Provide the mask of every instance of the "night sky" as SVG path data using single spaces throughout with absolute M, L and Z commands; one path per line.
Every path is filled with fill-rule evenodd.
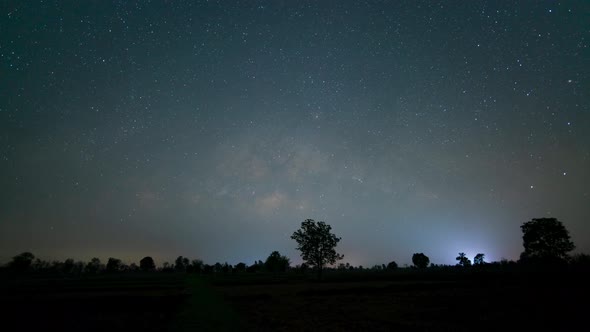
M 290 236 L 305 218 L 326 221 L 342 239 L 337 248 L 351 264 L 368 266 L 389 262 L 410 263 L 412 252 L 424 252 L 435 263 L 453 264 L 458 252 L 485 253 L 487 260 L 516 259 L 522 250 L 520 224 L 536 217 L 557 217 L 569 230 L 578 252 L 590 253 L 590 2 L 586 1 L 283 1 L 44 1 L 4 1 L 0 8 L 0 262 L 26 250 L 46 259 L 117 257 L 132 263 L 150 254 L 158 264 L 182 255 L 210 262 L 251 263 L 277 250 L 297 263 L 302 262 Z

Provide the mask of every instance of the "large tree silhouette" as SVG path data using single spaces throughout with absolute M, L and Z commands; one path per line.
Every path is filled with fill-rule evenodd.
M 107 272 L 117 272 L 121 270 L 122 262 L 121 260 L 116 258 L 110 257 L 107 262 L 106 268 Z
M 412 262 L 416 268 L 426 268 L 429 264 L 430 262 L 429 257 L 422 253 L 414 253 L 412 257 Z
M 140 264 L 139 268 L 143 271 L 154 271 L 156 268 L 155 263 L 152 257 L 148 256 L 146 256 L 140 260 Z
M 398 264 L 394 261 L 392 261 L 388 263 L 386 267 L 387 270 L 394 270 L 398 268 Z
M 93 258 L 92 258 L 90 262 L 88 262 L 85 268 L 85 272 L 90 273 L 96 273 L 100 271 L 101 267 L 101 262 L 99 258 L 95 257 Z
M 525 262 L 530 261 L 542 261 L 544 262 L 565 260 L 568 256 L 568 252 L 572 251 L 575 247 L 573 242 L 570 239 L 569 233 L 563 224 L 555 218 L 538 218 L 524 223 L 521 227 L 523 234 L 523 241 L 524 251 L 521 255 L 521 260 Z
M 234 268 L 235 268 L 236 272 L 245 272 L 247 268 L 247 265 L 245 263 L 241 262 L 237 264 L 236 264 Z
M 481 253 L 478 253 L 474 258 L 474 265 L 485 265 L 486 263 L 484 259 L 485 259 L 485 254 Z
M 190 264 L 190 260 L 187 258 L 182 256 L 178 256 L 175 261 L 174 269 L 177 271 L 185 271 L 189 265 Z
M 290 262 L 288 257 L 282 255 L 277 251 L 273 251 L 266 260 L 264 264 L 265 269 L 270 272 L 285 272 L 289 267 Z
M 32 264 L 35 257 L 32 253 L 28 252 L 24 252 L 14 257 L 13 257 L 11 262 L 9 263 L 9 267 L 14 270 L 16 271 L 23 272 L 28 270 Z
M 317 222 L 312 219 L 306 219 L 301 225 L 300 229 L 293 233 L 291 237 L 298 243 L 297 250 L 301 251 L 301 257 L 309 265 L 317 269 L 318 279 L 321 279 L 323 267 L 327 264 L 333 264 L 338 260 L 342 259 L 343 255 L 338 254 L 335 249 L 338 243 L 341 239 L 331 233 L 331 226 L 322 221 Z
M 187 269 L 188 272 L 201 273 L 203 272 L 204 264 L 202 260 L 198 259 L 193 259 Z
M 456 258 L 457 262 L 458 260 L 458 265 L 465 267 L 471 266 L 471 262 L 464 252 L 460 252 Z

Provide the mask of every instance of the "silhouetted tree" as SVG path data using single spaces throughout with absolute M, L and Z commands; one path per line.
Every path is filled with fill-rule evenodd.
M 563 224 L 555 218 L 537 218 L 523 224 L 521 227 L 523 234 L 523 241 L 524 251 L 521 255 L 521 261 L 526 262 L 534 261 L 539 262 L 546 262 L 563 261 L 568 258 L 568 253 L 575 248 L 574 244 L 570 239 L 569 233 Z
M 394 270 L 398 268 L 398 264 L 394 261 L 392 261 L 388 263 L 386 267 L 387 270 Z
M 225 274 L 231 273 L 233 271 L 233 267 L 232 265 L 225 262 L 221 267 L 221 272 Z
M 474 258 L 474 265 L 484 265 L 487 263 L 483 260 L 485 259 L 485 254 L 481 253 L 478 253 Z
M 428 267 L 428 266 L 430 262 L 429 258 L 424 254 L 422 253 L 414 253 L 412 257 L 412 261 L 415 267 L 418 268 L 422 269 Z
M 85 263 L 81 261 L 78 261 L 74 263 L 73 273 L 78 274 L 78 275 L 84 273 Z
M 273 251 L 266 260 L 264 264 L 265 269 L 270 272 L 285 272 L 289 267 L 290 261 L 288 257 L 280 255 L 279 251 Z
M 156 268 L 155 263 L 152 257 L 148 256 L 146 256 L 140 260 L 140 267 L 139 265 L 140 270 L 145 271 L 154 271 Z
M 85 272 L 87 273 L 91 273 L 93 274 L 99 272 L 99 271 L 101 268 L 101 262 L 99 258 L 94 257 L 94 258 L 90 259 L 92 260 L 86 264 L 85 268 Z
M 188 272 L 199 273 L 199 274 L 203 272 L 203 261 L 198 259 L 193 259 L 190 264 L 187 268 L 187 270 Z
M 322 270 L 325 264 L 333 264 L 338 260 L 342 259 L 343 255 L 338 254 L 335 250 L 335 248 L 341 239 L 331 233 L 331 226 L 322 221 L 316 222 L 312 219 L 308 219 L 301 223 L 301 228 L 290 237 L 298 243 L 297 250 L 301 251 L 301 257 L 311 266 L 317 269 L 318 277 L 321 280 Z
M 189 259 L 182 256 L 178 256 L 175 261 L 174 269 L 177 271 L 186 271 L 186 269 L 188 266 L 190 262 Z
M 62 269 L 63 262 L 53 260 L 50 264 L 50 266 L 49 270 L 53 273 L 57 273 L 61 271 Z
M 13 270 L 20 272 L 24 272 L 28 270 L 31 266 L 35 257 L 32 253 L 28 252 L 24 252 L 14 257 L 13 257 L 11 262 L 9 263 L 9 267 Z
M 106 267 L 106 271 L 109 272 L 116 272 L 120 271 L 122 263 L 120 259 L 110 257 L 108 260 Z
M 461 252 L 456 258 L 457 262 L 458 260 L 458 265 L 465 267 L 471 266 L 471 262 L 467 257 L 465 253 Z
M 247 267 L 247 272 L 257 272 L 263 269 L 264 265 L 264 263 L 260 260 L 256 261 L 254 261 L 254 262 L 251 266 Z
M 61 266 L 61 272 L 66 274 L 70 274 L 73 273 L 75 263 L 73 259 L 69 258 L 70 259 L 66 259 Z
M 161 271 L 164 272 L 173 272 L 174 270 L 174 264 L 172 264 L 169 262 L 164 262 L 162 265 Z
M 298 265 L 295 266 L 295 270 L 301 273 L 306 273 L 309 269 L 309 265 L 304 262 L 302 264 Z
M 247 268 L 247 265 L 245 263 L 241 262 L 237 264 L 236 264 L 235 268 L 236 272 L 245 272 Z
M 505 258 L 502 258 L 499 263 L 501 267 L 512 267 L 516 265 L 516 262 L 512 260 L 509 260 Z
M 203 267 L 203 273 L 206 274 L 210 274 L 214 271 L 214 267 L 213 266 L 208 264 L 204 264 Z
M 33 270 L 40 272 L 46 271 L 50 269 L 51 265 L 49 262 L 43 260 L 37 259 L 35 259 L 31 266 Z

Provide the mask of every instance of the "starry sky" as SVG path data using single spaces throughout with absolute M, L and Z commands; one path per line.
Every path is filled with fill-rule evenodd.
M 565 223 L 579 252 L 590 253 L 590 1 L 271 1 L 28 1 L 2 2 L 0 9 L 0 261 L 26 250 L 46 259 L 117 257 L 132 263 L 149 254 L 159 263 L 182 255 L 211 262 L 251 263 L 276 249 L 296 263 L 301 261 L 290 236 L 304 219 L 325 220 L 342 239 L 337 250 L 352 264 L 410 263 L 413 252 L 425 252 L 433 263 L 454 264 L 457 252 L 486 253 L 487 260 L 516 259 L 522 250 L 520 224 L 536 217 L 555 217 Z

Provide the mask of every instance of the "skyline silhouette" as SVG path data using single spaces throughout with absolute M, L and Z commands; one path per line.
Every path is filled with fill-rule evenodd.
M 301 223 L 301 228 L 295 231 L 291 237 L 295 241 L 302 260 L 301 264 L 291 265 L 291 259 L 275 250 L 264 260 L 254 260 L 252 264 L 243 261 L 208 264 L 200 259 L 190 259 L 181 255 L 172 262 L 167 260 L 157 265 L 152 256 L 146 256 L 141 259 L 138 266 L 134 260 L 128 264 L 117 258 L 109 257 L 105 265 L 98 257 L 93 257 L 89 262 L 79 261 L 69 258 L 62 262 L 55 260 L 49 261 L 38 258 L 30 252 L 24 252 L 12 257 L 11 261 L 2 266 L 8 271 L 25 272 L 29 271 L 42 272 L 60 272 L 80 274 L 85 273 L 95 274 L 100 271 L 107 272 L 138 272 L 169 271 L 198 273 L 259 272 L 285 272 L 291 269 L 303 271 L 315 270 L 320 280 L 323 269 L 334 270 L 394 270 L 399 267 L 396 261 L 368 266 L 360 265 L 356 266 L 344 261 L 344 256 L 336 252 L 336 248 L 341 239 L 331 232 L 331 226 L 322 221 L 307 219 Z M 466 268 L 473 266 L 477 268 L 518 263 L 523 266 L 545 266 L 553 268 L 555 264 L 562 265 L 571 264 L 575 266 L 586 266 L 589 255 L 584 253 L 571 253 L 576 247 L 572 241 L 569 232 L 563 223 L 555 218 L 534 218 L 521 225 L 523 250 L 518 261 L 503 259 L 499 261 L 486 261 L 486 253 L 478 253 L 473 256 L 473 265 L 468 255 L 463 252 L 459 252 L 454 266 Z M 423 269 L 430 267 L 441 268 L 453 267 L 453 265 L 431 262 L 429 257 L 423 253 L 413 253 L 411 259 L 412 265 L 402 264 L 405 268 L 409 267 Z

